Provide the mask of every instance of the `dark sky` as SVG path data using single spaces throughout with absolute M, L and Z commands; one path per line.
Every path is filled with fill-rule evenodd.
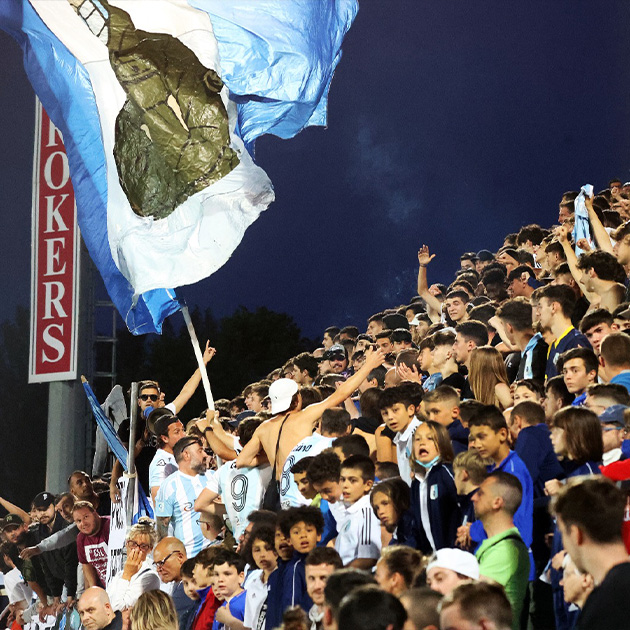
M 463 250 L 498 249 L 505 234 L 528 222 L 553 223 L 561 193 L 591 182 L 600 190 L 612 176 L 630 180 L 630 153 L 630 37 L 630 4 L 627 0 L 530 2 L 428 2 L 421 0 L 361 0 L 360 12 L 346 39 L 330 93 L 328 129 L 309 128 L 290 141 L 268 137 L 258 140 L 256 158 L 274 183 L 277 200 L 250 229 L 230 261 L 212 277 L 183 291 L 189 303 L 212 307 L 216 315 L 230 314 L 240 304 L 253 308 L 262 305 L 292 314 L 306 335 L 318 335 L 327 325 L 364 324 L 367 317 L 375 311 L 407 301 L 415 293 L 416 251 L 425 241 L 438 255 L 429 272 L 431 281 L 449 281 Z M 19 47 L 0 31 L 0 124 L 4 149 L 0 155 L 0 204 L 2 215 L 0 247 L 4 260 L 0 320 L 11 317 L 17 304 L 28 305 L 30 288 L 30 207 L 34 110 L 33 94 L 23 71 Z

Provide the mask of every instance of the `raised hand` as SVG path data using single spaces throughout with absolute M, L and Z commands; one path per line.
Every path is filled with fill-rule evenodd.
M 428 246 L 423 244 L 421 248 L 419 249 L 418 254 L 418 261 L 420 265 L 428 265 L 435 256 L 435 254 L 432 255 L 430 254 Z

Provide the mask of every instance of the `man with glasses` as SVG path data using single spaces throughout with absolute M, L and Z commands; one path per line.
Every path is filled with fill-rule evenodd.
M 152 484 L 150 480 L 151 467 L 156 455 L 156 444 L 155 439 L 150 433 L 146 425 L 146 416 L 153 409 L 163 408 L 175 415 L 183 408 L 195 392 L 201 381 L 201 371 L 197 369 L 172 402 L 164 405 L 164 395 L 157 381 L 147 380 L 138 382 L 138 405 L 139 409 L 138 424 L 136 435 L 135 454 L 136 467 L 139 480 L 145 491 L 154 499 L 160 483 L 166 475 L 161 478 L 157 484 Z M 123 472 L 120 463 L 116 460 L 113 467 L 110 484 L 110 496 L 112 501 L 118 502 L 120 498 L 117 486 L 117 482 Z M 130 425 L 129 420 L 124 420 L 118 430 L 118 436 L 127 449 L 129 448 L 129 437 Z M 206 366 L 216 353 L 216 349 L 209 346 L 207 341 L 202 359 Z M 162 455 L 154 463 L 163 462 L 162 469 L 169 464 Z M 158 437 L 158 442 L 163 441 Z
M 170 593 L 175 605 L 179 620 L 179 627 L 183 629 L 188 628 L 190 615 L 194 615 L 198 602 L 190 599 L 185 593 L 181 579 L 181 567 L 187 559 L 186 549 L 183 542 L 174 537 L 166 537 L 159 542 L 153 552 L 153 564 L 163 584 L 170 585 Z
M 175 537 L 183 542 L 190 557 L 194 556 L 201 550 L 209 545 L 209 541 L 204 537 L 199 524 L 199 518 L 193 507 L 196 499 L 205 487 L 207 482 L 205 475 L 208 457 L 202 447 L 201 441 L 193 436 L 188 436 L 179 440 L 174 446 L 173 453 L 179 469 L 163 481 L 156 496 L 155 510 L 159 540 L 167 536 L 169 524 L 173 526 Z

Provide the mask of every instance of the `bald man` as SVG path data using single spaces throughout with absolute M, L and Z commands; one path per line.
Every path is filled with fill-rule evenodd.
M 95 586 L 85 590 L 78 603 L 77 608 L 83 627 L 87 630 L 122 630 L 123 619 L 120 611 L 113 611 L 108 595 L 104 589 Z
M 154 564 L 162 583 L 172 585 L 170 593 L 178 615 L 180 628 L 188 628 L 190 616 L 194 614 L 197 603 L 186 595 L 181 580 L 181 566 L 187 559 L 186 549 L 182 541 L 174 537 L 165 537 L 158 543 L 153 552 Z

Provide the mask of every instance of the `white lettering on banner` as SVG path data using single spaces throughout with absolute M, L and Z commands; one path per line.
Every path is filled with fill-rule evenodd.
M 59 237 L 57 238 L 51 238 L 46 241 L 46 271 L 45 276 L 60 275 L 64 273 L 66 268 L 66 264 L 65 261 L 61 268 L 55 270 L 55 263 L 60 263 L 60 250 L 63 250 L 65 243 L 65 237 Z M 61 246 L 57 248 L 57 244 Z
M 47 211 L 46 214 L 46 228 L 45 233 L 49 233 L 55 231 L 61 232 L 64 231 L 68 231 L 68 228 L 64 222 L 59 210 L 69 196 L 68 194 L 62 194 L 59 201 L 55 207 L 54 203 L 57 196 L 55 195 L 46 196 Z M 53 225 L 53 219 L 56 224 L 56 229 Z
M 63 143 L 63 137 L 61 131 L 55 126 L 53 122 L 49 120 L 48 135 L 48 143 L 45 147 L 52 147 L 57 145 Z
M 49 324 L 44 330 L 42 337 L 44 343 L 50 348 L 57 351 L 57 356 L 52 358 L 45 354 L 45 350 L 42 349 L 42 363 L 48 363 L 46 362 L 55 363 L 62 359 L 65 353 L 65 347 L 62 341 L 54 337 L 51 332 L 52 329 L 57 329 L 63 336 L 63 325 L 53 324 Z
M 47 184 L 52 190 L 58 190 L 64 187 L 68 183 L 69 177 L 69 168 L 67 156 L 64 151 L 56 151 L 49 156 L 44 166 L 44 177 Z M 54 160 L 58 156 L 61 160 L 61 177 L 59 183 L 55 184 L 52 179 L 53 175 L 53 169 L 58 168 L 58 164 L 55 168 Z
M 52 309 L 54 306 L 56 313 L 56 317 L 63 318 L 68 317 L 61 304 L 61 302 L 65 293 L 65 288 L 62 282 L 55 281 L 51 281 L 43 283 L 45 289 L 44 308 L 44 320 L 53 318 Z M 56 292 L 52 295 L 55 288 Z
M 33 228 L 31 306 L 31 342 L 29 382 L 44 382 L 66 380 L 74 380 L 76 376 L 77 349 L 76 344 L 78 312 L 79 272 L 79 236 L 76 217 L 76 206 L 69 169 L 69 162 L 64 149 L 62 135 L 48 117 L 38 101 L 36 109 L 36 141 L 33 178 Z
M 117 483 L 121 498 L 120 502 L 112 503 L 108 549 L 107 586 L 114 575 L 124 568 L 125 558 L 125 548 L 126 528 L 125 507 L 127 498 L 128 478 L 121 476 Z

